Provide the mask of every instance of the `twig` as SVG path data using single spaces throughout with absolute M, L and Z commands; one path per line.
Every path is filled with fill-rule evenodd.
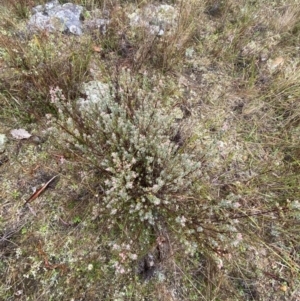
M 25 201 L 24 206 L 30 202 L 31 202 L 41 195 L 41 194 L 48 186 L 58 175 L 57 175 L 53 177 L 45 184 L 33 194 L 32 194 L 30 198 L 26 200 L 26 203 Z

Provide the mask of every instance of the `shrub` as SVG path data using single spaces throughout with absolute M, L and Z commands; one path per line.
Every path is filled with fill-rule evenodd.
M 109 215 L 109 223 L 124 222 L 134 230 L 140 221 L 153 225 L 163 216 L 177 220 L 179 216 L 173 214 L 181 207 L 180 200 L 175 198 L 176 194 L 188 194 L 199 173 L 200 163 L 195 161 L 195 157 L 191 154 L 185 152 L 185 148 L 174 141 L 174 137 L 180 133 L 180 123 L 176 121 L 176 115 L 173 109 L 166 109 L 163 105 L 155 88 L 151 92 L 149 88 L 145 90 L 146 77 L 140 79 L 144 82 L 144 86 L 141 90 L 128 72 L 123 69 L 116 83 L 112 86 L 93 81 L 85 85 L 86 99 L 79 99 L 76 104 L 64 100 L 60 90 L 52 90 L 52 100 L 59 113 L 58 123 L 64 131 L 64 137 L 70 148 L 74 148 L 82 152 L 84 158 L 101 173 L 99 180 L 103 189 L 103 212 Z

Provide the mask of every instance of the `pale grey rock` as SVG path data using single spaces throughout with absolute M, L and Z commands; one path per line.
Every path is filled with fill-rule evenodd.
M 52 9 L 57 6 L 59 6 L 59 1 L 57 0 L 53 0 L 45 4 L 45 9 L 48 10 Z
M 33 7 L 31 11 L 33 15 L 34 14 L 39 13 L 39 12 L 43 12 L 44 8 L 44 5 L 40 5 Z
M 59 18 L 54 17 L 50 17 L 40 12 L 39 12 L 34 15 L 31 18 L 28 25 L 28 28 L 32 31 L 44 30 L 51 33 L 57 31 L 62 32 L 66 29 L 64 25 Z
M 45 30 L 49 32 L 53 32 L 58 31 L 60 32 L 71 33 L 75 35 L 82 35 L 82 24 L 80 19 L 83 10 L 82 6 L 69 3 L 64 4 L 60 5 L 58 1 L 54 0 L 43 5 L 39 5 L 33 8 L 32 11 L 33 14 L 29 21 L 28 28 L 32 31 L 41 30 Z
M 109 19 L 97 19 L 87 20 L 86 22 L 82 22 L 82 18 L 83 6 L 78 5 L 71 3 L 66 3 L 62 5 L 57 0 L 53 0 L 43 5 L 38 5 L 32 9 L 32 16 L 28 23 L 28 28 L 31 32 L 35 32 L 40 30 L 50 32 L 50 33 L 57 32 L 70 33 L 76 35 L 82 35 L 84 30 L 96 29 L 100 31 L 100 33 L 105 34 L 109 23 Z

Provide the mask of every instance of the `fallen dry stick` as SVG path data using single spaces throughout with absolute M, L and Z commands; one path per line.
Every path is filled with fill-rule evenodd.
M 33 194 L 32 194 L 30 198 L 26 200 L 26 203 L 25 201 L 24 206 L 29 203 L 31 202 L 41 195 L 41 194 L 48 186 L 58 175 L 57 175 L 53 177 L 39 189 Z

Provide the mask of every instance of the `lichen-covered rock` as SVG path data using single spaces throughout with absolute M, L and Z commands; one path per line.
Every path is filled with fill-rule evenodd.
M 83 10 L 83 6 L 67 3 L 62 5 L 61 6 L 57 0 L 52 0 L 54 1 L 49 2 L 44 5 L 38 5 L 32 9 L 33 14 L 28 23 L 28 28 L 32 31 L 41 30 L 45 30 L 49 32 L 53 32 L 57 31 L 71 33 L 75 35 L 82 35 L 82 30 L 81 15 Z
M 143 7 L 145 8 L 138 9 L 133 13 L 128 16 L 130 20 L 130 25 L 133 27 L 145 27 L 149 28 L 151 34 L 164 35 L 166 31 L 167 31 L 175 27 L 178 14 L 177 10 L 171 5 L 163 4 L 157 6 L 152 4 Z
M 53 0 L 43 5 L 39 5 L 32 8 L 32 15 L 28 23 L 28 29 L 32 32 L 41 31 L 46 31 L 51 33 L 56 32 L 71 33 L 75 35 L 81 35 L 83 31 L 94 30 L 99 30 L 102 35 L 106 33 L 107 26 L 109 23 L 109 19 L 95 18 L 91 19 L 84 22 L 81 20 L 83 19 L 82 14 L 84 9 L 82 6 L 71 3 L 66 3 L 62 5 L 59 4 L 58 0 Z

